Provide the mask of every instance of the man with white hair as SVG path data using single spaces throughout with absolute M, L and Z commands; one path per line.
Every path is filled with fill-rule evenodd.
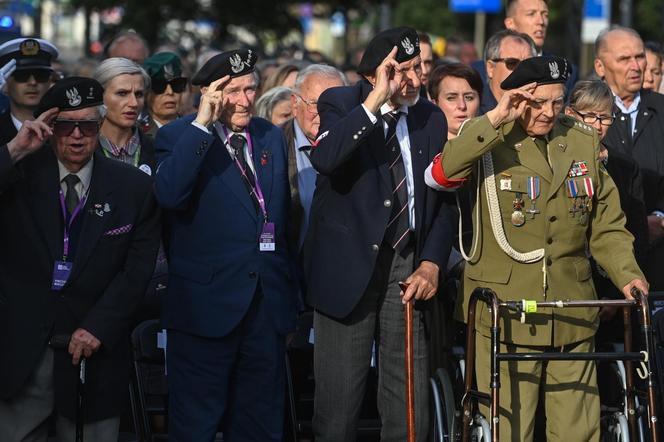
M 43 96 L 35 112 L 41 115 L 34 121 L 26 120 L 16 136 L 5 145 L 0 145 L 0 225 L 0 242 L 8 253 L 0 254 L 0 361 L 0 441 L 47 441 L 50 415 L 55 415 L 58 440 L 73 441 L 77 430 L 75 421 L 81 420 L 86 438 L 99 442 L 117 442 L 120 419 L 126 400 L 130 358 L 129 337 L 133 320 L 151 276 L 160 239 L 159 213 L 153 193 L 151 179 L 139 170 L 107 158 L 97 151 L 103 89 L 95 79 L 70 76 L 57 82 Z M 83 416 L 78 416 L 76 408 L 79 365 L 86 375 L 85 388 L 86 405 Z M 63 337 L 64 348 L 50 347 L 56 336 Z

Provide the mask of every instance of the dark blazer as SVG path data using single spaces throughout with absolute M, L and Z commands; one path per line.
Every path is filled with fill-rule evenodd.
M 0 145 L 4 145 L 13 139 L 17 134 L 17 130 L 12 121 L 9 107 L 0 113 Z
M 311 153 L 312 164 L 320 173 L 314 198 L 304 260 L 308 291 L 308 303 L 322 313 L 338 318 L 346 317 L 360 300 L 370 280 L 391 212 L 388 201 L 392 201 L 392 185 L 382 123 L 374 126 L 361 105 L 371 90 L 371 85 L 364 80 L 354 86 L 331 88 L 322 94 L 318 102 L 321 123 L 318 146 Z M 424 171 L 446 141 L 447 128 L 444 114 L 430 102 L 420 99 L 416 105 L 409 108 L 407 120 L 409 132 L 415 189 L 416 244 L 414 266 L 422 260 L 430 260 L 445 269 L 456 230 L 456 210 L 451 195 L 435 191 L 424 184 Z
M 163 303 L 162 320 L 165 327 L 204 337 L 222 337 L 231 332 L 245 315 L 260 282 L 277 330 L 282 333 L 290 332 L 295 326 L 297 296 L 286 236 L 288 225 L 289 196 L 285 144 L 282 131 L 261 118 L 252 118 L 248 129 L 253 141 L 254 161 L 270 220 L 276 226 L 276 252 L 260 252 L 258 246 L 263 220 L 257 213 L 239 171 L 215 130 L 209 134 L 191 124 L 196 115 L 189 115 L 163 126 L 158 132 L 155 144 L 158 162 L 155 183 L 157 199 L 165 210 L 164 217 L 169 233 L 169 284 Z
M 617 107 L 613 109 L 616 116 L 614 124 L 610 127 L 603 141 L 611 154 L 618 152 L 634 160 L 640 168 L 643 181 L 643 188 L 646 210 L 648 215 L 655 210 L 664 211 L 664 95 L 641 89 L 641 101 L 636 120 L 636 131 L 633 136 L 629 132 L 629 116 L 623 115 Z M 664 274 L 661 270 L 664 259 L 664 241 L 660 241 L 649 249 L 645 271 L 646 276 L 651 286 L 651 290 L 664 290 Z
M 81 219 L 82 227 L 77 237 L 72 274 L 63 289 L 57 292 L 51 290 L 54 261 L 62 259 L 63 239 L 63 223 L 58 194 L 60 188 L 57 160 L 48 145 L 13 166 L 5 145 L 0 150 L 0 242 L 5 253 L 0 254 L 0 390 L 0 397 L 7 399 L 18 393 L 40 360 L 51 334 L 70 334 L 79 327 L 87 330 L 101 341 L 102 347 L 88 361 L 87 406 L 86 419 L 92 421 L 120 415 L 126 399 L 130 359 L 129 338 L 134 314 L 152 274 L 159 243 L 159 212 L 152 191 L 150 178 L 131 167 L 95 154 L 89 196 Z M 56 350 L 54 364 L 55 406 L 59 413 L 71 418 L 75 416 L 76 383 L 78 368 L 72 365 L 69 352 Z M 95 203 L 102 207 L 107 203 L 110 211 L 95 213 Z

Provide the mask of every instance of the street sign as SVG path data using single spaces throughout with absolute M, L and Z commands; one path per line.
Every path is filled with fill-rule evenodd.
M 611 0 L 584 0 L 584 13 L 582 25 L 581 39 L 583 43 L 594 43 L 600 31 L 608 27 L 610 23 Z
M 450 0 L 449 4 L 451 11 L 459 13 L 473 13 L 477 12 L 492 13 L 497 13 L 501 11 L 502 7 L 502 0 Z

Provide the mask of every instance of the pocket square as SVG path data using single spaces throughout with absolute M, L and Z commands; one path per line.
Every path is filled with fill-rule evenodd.
M 128 224 L 123 226 L 109 230 L 105 232 L 104 232 L 103 236 L 116 236 L 124 234 L 129 232 L 132 230 L 133 224 Z

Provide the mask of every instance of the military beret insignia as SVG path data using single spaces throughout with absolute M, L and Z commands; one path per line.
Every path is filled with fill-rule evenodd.
M 397 47 L 396 61 L 400 63 L 406 62 L 420 54 L 420 45 L 419 38 L 415 29 L 408 27 L 399 27 L 385 30 L 377 34 L 368 44 L 358 67 L 358 72 L 363 75 L 374 74 L 375 70 L 395 46 Z
M 193 77 L 191 81 L 193 85 L 207 86 L 214 81 L 228 75 L 233 78 L 248 74 L 254 71 L 255 64 L 258 58 L 251 49 L 238 49 L 219 54 L 211 58 Z
M 546 84 L 563 84 L 568 80 L 570 70 L 569 63 L 565 58 L 554 56 L 536 56 L 521 61 L 510 75 L 501 83 L 500 87 L 505 90 L 515 89 L 526 85 L 535 82 L 539 85 Z
M 83 77 L 68 77 L 58 81 L 44 94 L 34 113 L 35 117 L 52 108 L 57 107 L 61 111 L 68 111 L 97 106 L 103 104 L 103 88 L 95 79 Z M 81 91 L 87 92 L 83 95 Z

